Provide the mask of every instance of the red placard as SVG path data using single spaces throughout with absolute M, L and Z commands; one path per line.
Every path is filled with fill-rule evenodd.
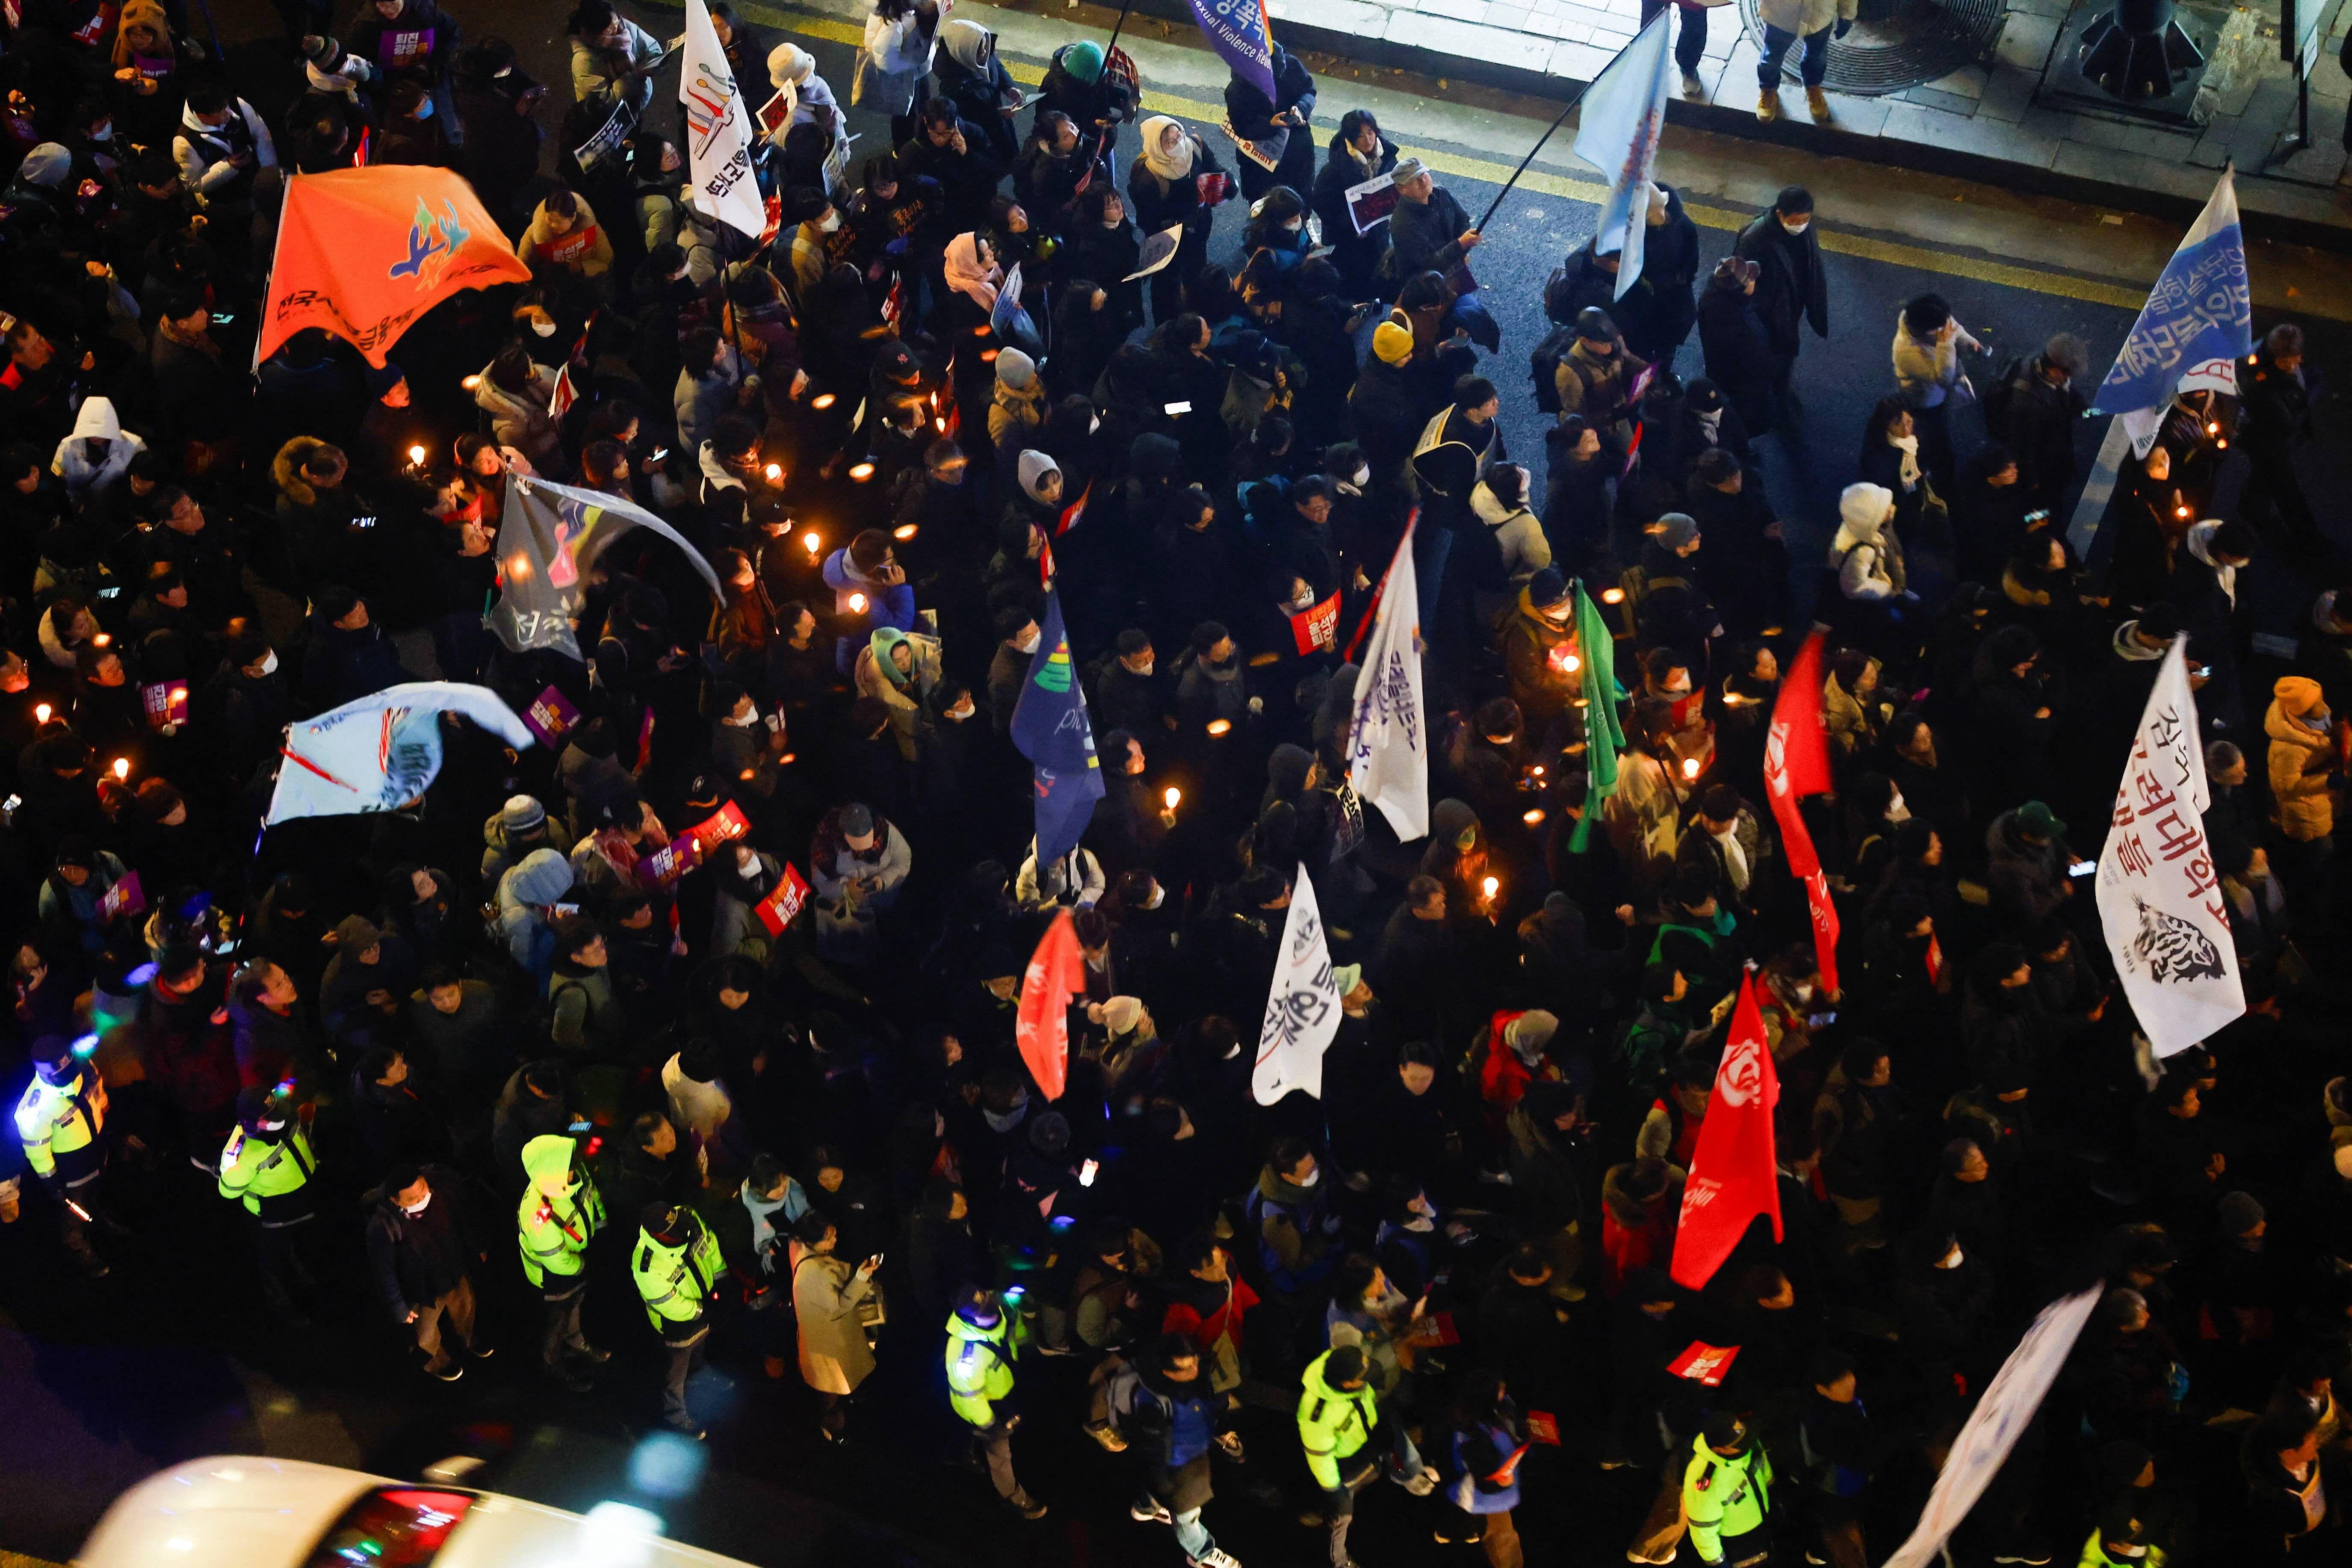
M 1665 1368 L 1671 1374 L 1711 1387 L 1720 1386 L 1739 1352 L 1740 1346 L 1717 1347 L 1695 1340 Z
M 686 837 L 696 842 L 703 858 L 719 846 L 748 835 L 750 823 L 737 804 L 730 799 L 718 812 L 688 830 Z
M 173 680 L 142 686 L 142 695 L 147 723 L 152 730 L 187 723 L 189 716 L 189 686 L 185 680 Z
M 780 937 L 804 906 L 810 891 L 808 885 L 790 863 L 784 863 L 779 886 L 753 910 L 772 938 Z
M 1550 1413 L 1534 1410 L 1525 1412 L 1524 1419 L 1528 1437 L 1533 1442 L 1549 1446 L 1559 1447 L 1560 1441 L 1557 1417 Z
M 1340 595 L 1336 589 L 1327 599 L 1288 616 L 1297 649 L 1301 656 L 1335 649 Z

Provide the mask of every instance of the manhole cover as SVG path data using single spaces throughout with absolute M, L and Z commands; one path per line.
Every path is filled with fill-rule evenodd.
M 1936 80 L 1962 67 L 1989 58 L 2000 33 L 2006 10 L 2004 0 L 1863 0 L 1857 23 L 1845 38 L 1831 42 L 1825 85 L 1831 89 L 1866 97 L 1894 93 Z M 1761 49 L 1764 33 L 1756 0 L 1739 0 L 1747 33 Z M 1800 80 L 1800 64 L 1793 47 L 1784 65 L 1783 77 L 1791 83 Z

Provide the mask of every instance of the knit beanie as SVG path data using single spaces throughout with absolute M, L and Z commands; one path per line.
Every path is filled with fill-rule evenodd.
M 1413 342 L 1410 329 L 1394 321 L 1383 321 L 1374 331 L 1372 344 L 1375 354 L 1384 363 L 1392 366 L 1401 366 L 1412 355 Z

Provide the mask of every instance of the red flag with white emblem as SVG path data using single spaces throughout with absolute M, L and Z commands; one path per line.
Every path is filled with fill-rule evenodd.
M 1727 1046 L 1702 1122 L 1684 1194 L 1670 1273 L 1675 1282 L 1694 1291 L 1705 1286 L 1738 1244 L 1758 1215 L 1769 1215 L 1776 1242 L 1784 1235 L 1778 1192 L 1773 1113 L 1780 1089 L 1756 996 L 1753 969 L 1744 973 Z
M 1065 909 L 1055 915 L 1027 965 L 1021 988 L 1016 1016 L 1016 1044 L 1025 1065 L 1048 1100 L 1057 1100 L 1064 1091 L 1066 1078 L 1067 1010 L 1072 1000 L 1086 994 L 1085 962 L 1070 910 Z

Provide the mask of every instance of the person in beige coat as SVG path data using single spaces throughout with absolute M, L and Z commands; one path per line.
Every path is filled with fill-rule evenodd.
M 1758 15 L 1764 26 L 1764 46 L 1758 67 L 1760 93 L 1757 117 L 1767 123 L 1781 117 L 1779 89 L 1785 58 L 1801 40 L 1801 74 L 1811 115 L 1817 123 L 1831 123 L 1833 115 L 1823 90 L 1831 38 L 1850 32 L 1857 14 L 1858 0 L 1760 0 Z
M 2302 846 L 2331 837 L 2333 823 L 2332 775 L 2337 767 L 2329 713 L 2319 683 L 2306 677 L 2288 676 L 2275 681 L 2274 699 L 2264 717 L 2264 731 L 2269 739 L 2267 764 L 2273 802 L 2273 820 L 2288 838 Z
M 792 1294 L 798 1329 L 798 1358 L 803 1379 L 819 1394 L 822 1405 L 821 1430 L 828 1442 L 841 1443 L 846 1435 L 847 1415 L 844 1404 L 873 1371 L 876 1363 L 867 1334 L 867 1322 L 879 1321 L 879 1299 L 875 1279 L 881 1259 L 871 1257 L 855 1267 L 834 1255 L 839 1238 L 836 1227 L 820 1213 L 810 1211 L 795 1225 Z

